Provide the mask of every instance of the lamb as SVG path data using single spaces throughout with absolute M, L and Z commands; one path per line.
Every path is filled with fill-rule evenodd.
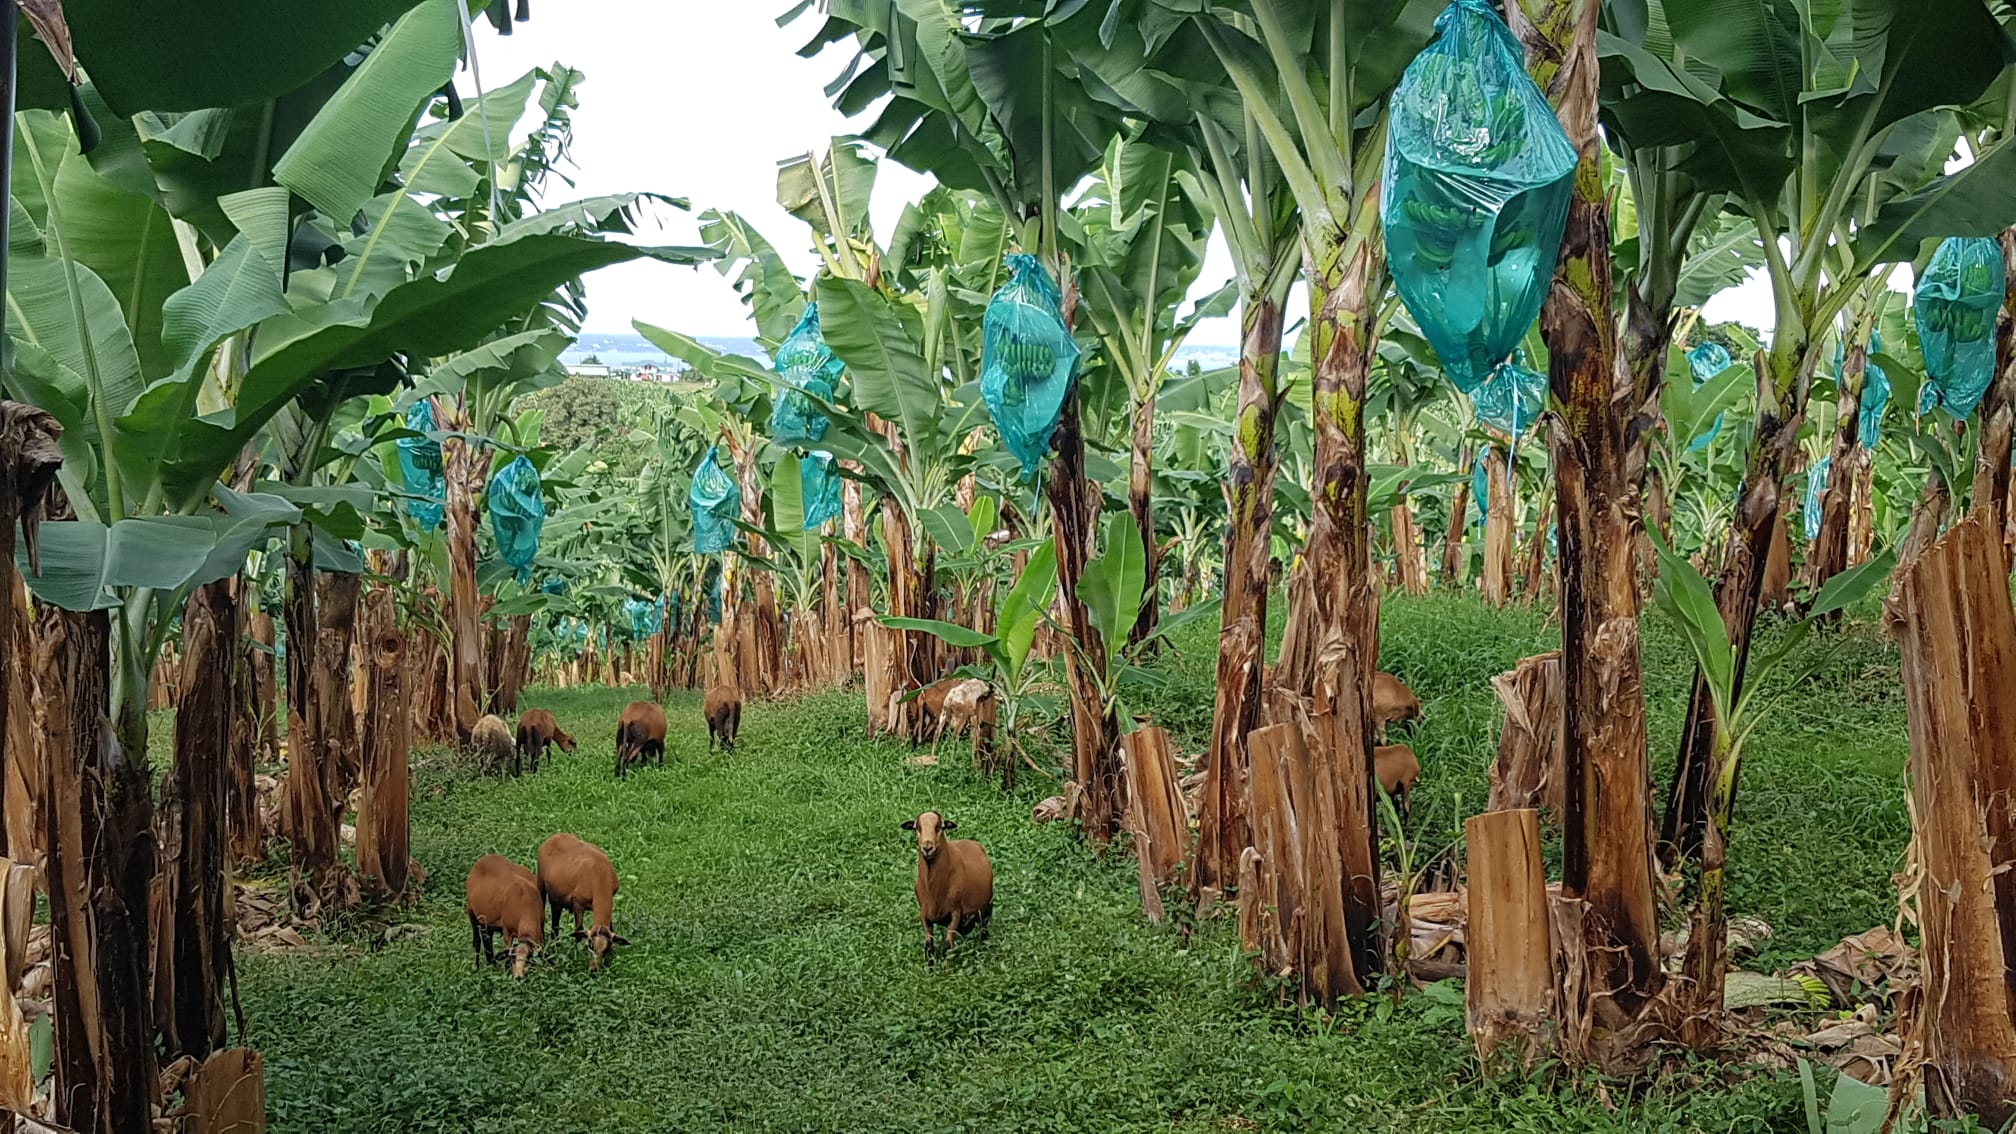
M 1416 722 L 1421 716 L 1421 703 L 1412 690 L 1392 674 L 1381 671 L 1376 674 L 1373 689 L 1373 705 L 1374 723 L 1380 738 L 1384 740 L 1387 724 L 1396 721 Z
M 948 731 L 956 738 L 970 729 L 974 732 L 974 743 L 976 750 L 981 740 L 980 731 L 985 723 L 983 712 L 992 693 L 986 682 L 976 679 L 966 679 L 957 682 L 944 694 L 933 730 L 933 756 L 937 754 L 943 738 Z
M 945 833 L 956 829 L 956 823 L 928 810 L 915 819 L 902 822 L 901 828 L 918 833 L 918 860 L 915 889 L 924 931 L 926 961 L 931 961 L 935 949 L 934 926 L 945 927 L 941 956 L 947 955 L 959 931 L 977 928 L 989 934 L 993 904 L 993 870 L 984 849 L 976 841 L 945 838 Z
M 511 951 L 511 976 L 523 979 L 533 955 L 543 947 L 545 939 L 540 888 L 532 872 L 504 856 L 488 853 L 477 860 L 466 879 L 465 904 L 472 930 L 472 943 L 479 967 L 495 961 L 494 936 L 501 930 Z
M 599 971 L 611 958 L 614 945 L 629 945 L 628 939 L 612 931 L 612 900 L 620 885 L 608 856 L 599 847 L 565 832 L 546 839 L 538 853 L 537 886 L 551 912 L 551 931 L 558 935 L 562 909 L 574 912 L 574 939 L 588 942 L 591 971 Z M 584 909 L 592 913 L 591 929 L 583 931 L 582 916 Z
M 1373 754 L 1375 775 L 1384 791 L 1394 798 L 1403 814 L 1411 814 L 1411 793 L 1420 775 L 1421 767 L 1411 748 L 1405 745 L 1382 745 L 1375 748 Z
M 482 769 L 487 772 L 502 770 L 508 765 L 512 776 L 520 774 L 516 751 L 516 742 L 510 727 L 500 718 L 494 715 L 484 715 L 476 724 L 471 733 L 469 749 L 477 758 Z
M 945 711 L 946 698 L 963 679 L 955 677 L 947 677 L 919 689 L 914 695 L 911 722 L 912 748 L 918 743 L 924 735 L 935 729 L 936 722 L 941 720 Z
M 667 722 L 662 708 L 651 702 L 638 701 L 630 703 L 621 716 L 616 734 L 616 775 L 618 779 L 626 778 L 630 763 L 644 763 L 655 751 L 659 766 L 663 767 Z
M 572 753 L 577 748 L 576 740 L 561 729 L 550 711 L 543 709 L 532 709 L 520 715 L 516 738 L 516 751 L 521 757 L 529 758 L 531 769 L 536 774 L 541 758 L 549 753 L 552 746 L 557 744 L 563 752 Z
M 732 752 L 735 746 L 742 706 L 739 690 L 732 683 L 722 682 L 711 687 L 706 694 L 703 709 L 709 736 L 709 751 L 713 751 L 717 738 L 723 751 Z

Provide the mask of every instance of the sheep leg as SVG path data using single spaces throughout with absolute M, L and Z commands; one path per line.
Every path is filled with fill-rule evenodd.
M 483 956 L 485 941 L 485 936 L 476 915 L 472 912 L 468 915 L 472 931 L 472 946 L 475 967 L 480 971 L 483 966 Z
M 960 916 L 955 914 L 947 922 L 945 926 L 943 948 L 940 956 L 949 956 L 949 952 L 957 935 L 957 931 L 961 920 Z
M 654 744 L 657 761 L 657 766 L 661 768 L 665 765 L 665 745 L 662 740 Z
M 933 959 L 936 940 L 933 925 L 927 920 L 923 923 L 924 935 L 924 954 L 928 965 Z
M 548 901 L 550 913 L 550 925 L 549 938 L 557 938 L 560 930 L 562 909 L 558 900 L 549 896 Z

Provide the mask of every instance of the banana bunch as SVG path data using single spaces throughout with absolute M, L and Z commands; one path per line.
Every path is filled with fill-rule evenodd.
M 1927 299 L 1919 304 L 1924 324 L 1928 330 L 1948 334 L 1959 342 L 1976 342 L 1982 339 L 1993 325 L 1985 313 L 1967 304 L 1959 302 Z
M 1007 379 L 1003 386 L 1002 401 L 1004 405 L 1021 405 L 1027 402 L 1027 386 L 1046 380 L 1053 374 L 1057 359 L 1056 350 L 1048 343 L 1005 338 L 993 344 L 989 353 L 1002 369 Z

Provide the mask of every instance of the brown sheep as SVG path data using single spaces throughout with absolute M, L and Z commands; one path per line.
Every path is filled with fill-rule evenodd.
M 659 765 L 663 767 L 667 724 L 662 707 L 650 702 L 639 701 L 630 703 L 621 716 L 616 734 L 616 775 L 618 779 L 626 778 L 630 763 L 643 763 L 655 752 Z
M 911 724 L 912 747 L 921 742 L 923 737 L 933 733 L 936 724 L 943 716 L 947 696 L 963 679 L 956 677 L 947 677 L 923 687 L 916 692 L 912 701 Z M 902 700 L 898 696 L 892 700 Z
M 1381 671 L 1375 675 L 1373 694 L 1374 725 L 1381 740 L 1385 738 L 1387 725 L 1396 721 L 1412 722 L 1420 719 L 1422 710 L 1420 701 L 1413 691 L 1392 674 Z
M 560 728 L 551 712 L 544 709 L 531 709 L 520 716 L 516 737 L 516 748 L 519 755 L 529 759 L 532 772 L 537 773 L 542 756 L 549 754 L 551 746 L 557 745 L 563 752 L 573 753 L 577 746 L 576 740 Z
M 732 752 L 735 747 L 742 707 L 739 691 L 733 684 L 724 682 L 713 686 L 705 694 L 704 713 L 709 735 L 709 752 L 713 751 L 717 738 L 723 751 Z
M 524 977 L 532 957 L 545 943 L 540 889 L 532 872 L 508 858 L 488 853 L 477 860 L 466 879 L 465 900 L 478 967 L 495 961 L 494 937 L 501 930 L 511 951 L 511 974 L 515 979 Z
M 502 719 L 494 715 L 486 715 L 480 718 L 472 730 L 469 749 L 477 758 L 482 769 L 487 772 L 500 771 L 508 767 L 513 777 L 520 773 L 516 752 L 516 742 L 511 729 Z
M 975 841 L 946 838 L 945 833 L 956 829 L 956 824 L 932 810 L 901 824 L 902 829 L 917 832 L 918 860 L 915 889 L 924 930 L 926 962 L 932 958 L 935 947 L 934 926 L 944 926 L 944 941 L 938 955 L 946 956 L 959 931 L 977 928 L 989 934 L 993 904 L 993 870 L 984 849 Z
M 1411 814 L 1411 793 L 1420 775 L 1421 767 L 1411 748 L 1405 745 L 1382 745 L 1374 748 L 1374 769 L 1377 780 L 1388 795 L 1392 796 L 1403 814 Z
M 612 901 L 620 885 L 608 856 L 597 846 L 565 832 L 547 839 L 538 852 L 537 884 L 551 912 L 551 932 L 558 935 L 562 910 L 572 910 L 575 927 L 573 938 L 588 942 L 591 970 L 599 971 L 612 955 L 614 945 L 628 945 L 630 941 L 612 931 Z M 584 932 L 582 918 L 584 910 L 592 914 L 591 928 Z

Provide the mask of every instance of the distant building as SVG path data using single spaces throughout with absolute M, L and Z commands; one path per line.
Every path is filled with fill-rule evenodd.
M 573 377 L 610 377 L 612 368 L 598 362 L 581 362 L 567 365 L 567 373 Z

